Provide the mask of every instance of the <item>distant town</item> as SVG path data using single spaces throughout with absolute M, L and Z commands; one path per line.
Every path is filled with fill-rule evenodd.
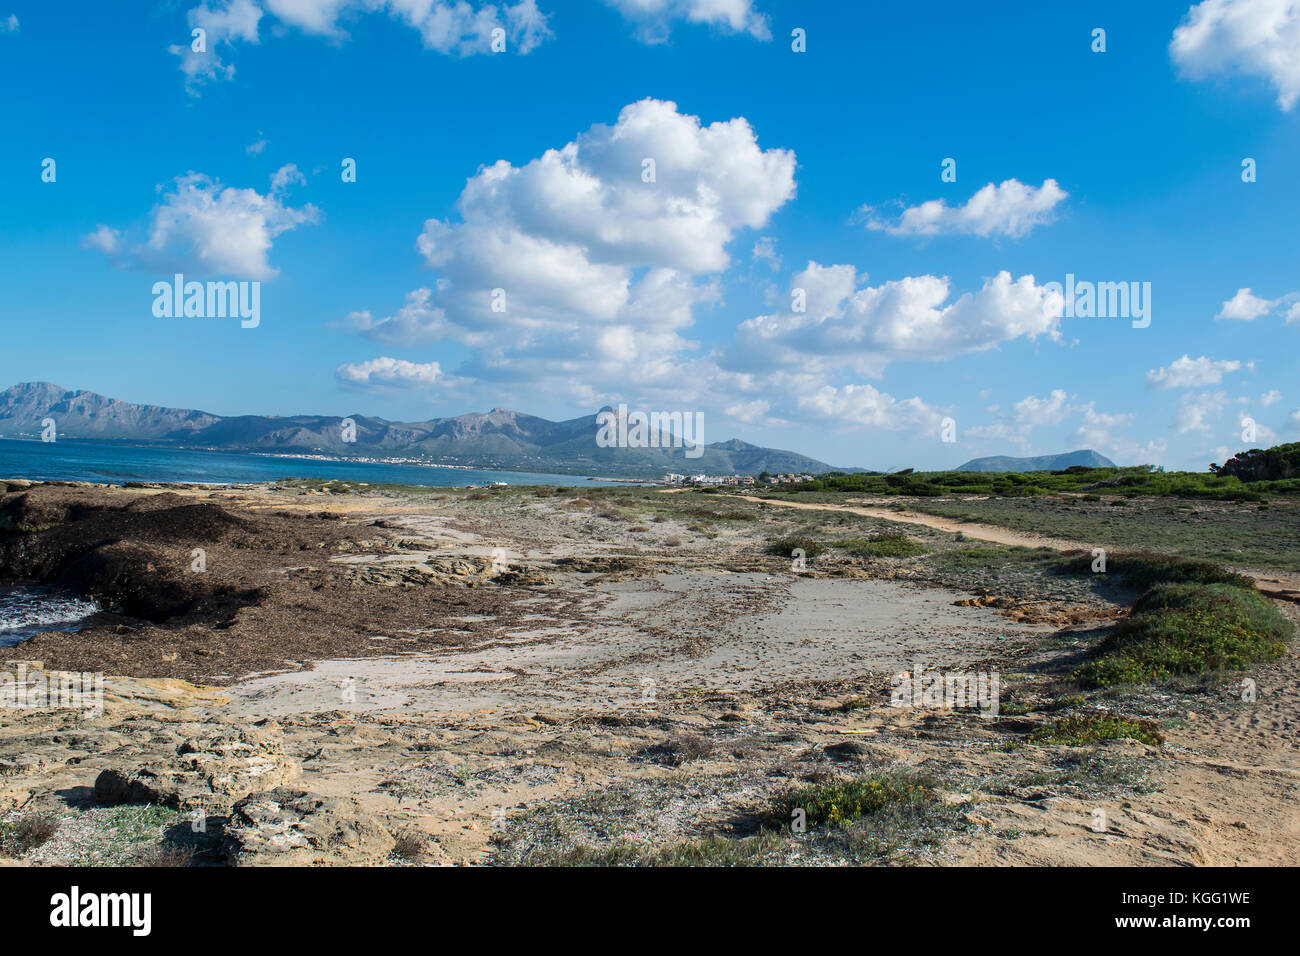
M 773 475 L 763 474 L 756 477 L 751 475 L 686 475 L 674 473 L 669 473 L 664 476 L 663 483 L 671 485 L 690 486 L 708 485 L 713 486 L 753 486 L 759 484 L 793 484 L 813 480 L 813 476 L 806 474 L 783 474 Z

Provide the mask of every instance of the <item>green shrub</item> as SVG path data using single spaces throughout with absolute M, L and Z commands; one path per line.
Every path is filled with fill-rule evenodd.
M 1136 601 L 1130 614 L 1098 648 L 1099 658 L 1080 667 L 1071 676 L 1084 687 L 1100 687 L 1123 683 L 1156 683 L 1177 675 L 1195 677 L 1216 672 L 1241 670 L 1256 662 L 1272 660 L 1282 654 L 1296 627 L 1257 591 L 1226 583 L 1202 584 L 1159 584 Z
M 789 537 L 771 540 L 767 547 L 769 553 L 790 558 L 796 549 L 802 549 L 806 558 L 812 558 L 826 553 L 827 547 L 822 541 L 805 537 Z
M 865 558 L 902 558 L 911 557 L 926 553 L 929 549 L 912 540 L 900 529 L 895 528 L 875 533 L 865 538 L 847 539 L 835 542 L 835 546 L 852 555 Z
M 1254 590 L 1254 581 L 1248 577 L 1227 570 L 1212 562 L 1144 552 L 1111 554 L 1107 556 L 1106 574 L 1112 575 L 1123 584 L 1136 590 L 1142 590 L 1163 584 L 1225 584 L 1250 590 Z M 1057 569 L 1062 573 L 1084 575 L 1092 574 L 1093 557 L 1088 553 L 1079 553 L 1068 556 Z
M 887 808 L 930 803 L 936 799 L 933 781 L 924 776 L 893 773 L 876 773 L 830 783 L 806 786 L 793 791 L 778 800 L 774 809 L 774 821 L 780 825 L 788 825 L 796 808 L 804 810 L 808 826 L 839 826 L 861 817 L 873 815 Z
M 1157 724 L 1150 720 L 1132 720 L 1109 714 L 1080 714 L 1059 718 L 1034 733 L 1031 739 L 1038 743 L 1059 744 L 1070 746 L 1088 746 L 1106 740 L 1128 738 L 1153 746 L 1160 746 L 1165 740 Z

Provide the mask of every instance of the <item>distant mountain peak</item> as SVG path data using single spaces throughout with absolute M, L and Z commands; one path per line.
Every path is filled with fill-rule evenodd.
M 60 439 L 88 439 L 268 453 L 407 458 L 501 470 L 658 478 L 667 472 L 719 474 L 820 473 L 832 470 L 830 465 L 793 452 L 756 446 L 737 439 L 705 445 L 700 458 L 686 458 L 686 447 L 602 447 L 597 444 L 596 414 L 558 422 L 504 408 L 420 422 L 395 422 L 359 414 L 350 416 L 356 425 L 355 441 L 344 440 L 339 416 L 309 415 L 273 416 L 245 415 L 223 417 L 200 411 L 129 403 L 86 391 L 72 391 L 46 382 L 18 384 L 0 393 L 0 437 L 38 438 L 44 417 L 55 418 Z
M 973 459 L 957 467 L 955 471 L 990 472 L 1013 472 L 1054 471 L 1072 467 L 1117 467 L 1115 463 L 1091 449 L 1083 449 L 1066 453 L 1023 458 L 1004 456 L 995 456 Z

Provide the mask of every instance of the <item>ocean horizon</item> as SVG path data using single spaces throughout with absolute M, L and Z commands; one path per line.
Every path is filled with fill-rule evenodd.
M 0 438 L 0 478 L 46 481 L 83 481 L 102 484 L 122 484 L 135 481 L 198 484 L 233 484 L 309 478 L 358 481 L 374 484 L 398 484 L 444 487 L 489 484 L 493 482 L 526 485 L 580 486 L 592 481 L 592 476 L 521 472 L 308 458 L 124 444 L 81 439 L 61 439 L 55 442 Z M 637 482 L 600 478 L 601 485 L 633 484 Z

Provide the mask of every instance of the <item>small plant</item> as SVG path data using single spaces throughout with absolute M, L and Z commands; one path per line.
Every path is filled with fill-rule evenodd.
M 774 822 L 787 826 L 796 810 L 804 810 L 807 826 L 841 826 L 861 817 L 874 815 L 888 808 L 912 807 L 937 800 L 933 781 L 924 776 L 895 773 L 873 773 L 842 781 L 808 786 L 796 790 L 779 799 L 774 807 Z
M 826 553 L 828 547 L 822 542 L 813 538 L 801 537 L 788 537 L 771 540 L 767 547 L 769 553 L 785 557 L 791 557 L 796 550 L 801 550 L 806 558 L 813 558 Z
M 14 821 L 0 823 L 0 852 L 11 857 L 21 856 L 43 845 L 51 839 L 59 828 L 59 819 L 51 813 L 36 813 L 23 816 Z
M 712 742 L 704 738 L 688 734 L 682 734 L 655 745 L 644 749 L 637 755 L 641 758 L 672 766 L 678 766 L 710 756 L 714 750 Z
M 420 834 L 408 830 L 404 830 L 394 835 L 394 846 L 391 852 L 397 857 L 408 862 L 413 862 L 421 858 L 427 850 L 427 840 Z
M 928 549 L 909 538 L 900 529 L 891 529 L 859 539 L 848 539 L 836 542 L 836 546 L 857 557 L 870 558 L 904 558 L 917 556 L 926 553 Z
M 1160 746 L 1165 738 L 1154 721 L 1144 719 L 1132 720 L 1109 714 L 1080 714 L 1058 718 L 1050 724 L 1034 732 L 1031 739 L 1039 744 L 1060 744 L 1068 746 L 1089 746 L 1106 740 L 1128 738 L 1153 746 Z
M 195 854 L 194 849 L 174 844 L 163 844 L 149 847 L 142 852 L 137 863 L 142 866 L 167 868 L 174 867 L 188 867 L 192 865 Z

